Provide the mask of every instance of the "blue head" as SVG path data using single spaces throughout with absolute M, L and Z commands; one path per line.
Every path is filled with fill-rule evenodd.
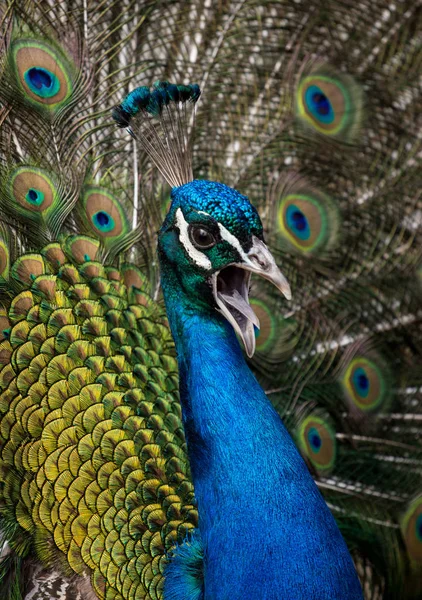
M 258 214 L 247 198 L 235 190 L 221 183 L 195 180 L 172 190 L 172 203 L 168 214 L 160 230 L 158 244 L 165 294 L 179 294 L 181 289 L 193 308 L 219 312 L 231 323 L 241 338 L 250 357 L 253 353 L 255 345 L 254 325 L 260 326 L 249 304 L 248 296 L 250 275 L 253 271 L 271 281 L 289 298 L 290 289 L 263 240 L 263 227 Z

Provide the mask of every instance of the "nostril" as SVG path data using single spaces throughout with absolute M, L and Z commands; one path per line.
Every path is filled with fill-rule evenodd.
M 256 263 L 263 269 L 269 268 L 267 262 L 264 257 L 263 257 L 256 253 L 253 253 L 249 255 L 250 260 Z

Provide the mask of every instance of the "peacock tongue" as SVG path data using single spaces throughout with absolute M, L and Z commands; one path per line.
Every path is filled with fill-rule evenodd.
M 229 266 L 215 275 L 214 294 L 218 306 L 220 311 L 227 319 L 231 323 L 243 342 L 246 352 L 249 357 L 253 355 L 255 348 L 255 333 L 254 326 L 259 329 L 260 324 L 257 317 L 249 303 L 249 284 L 251 273 L 241 268 L 234 266 Z
M 235 319 L 238 312 L 240 317 L 244 317 L 250 321 L 254 325 L 259 329 L 260 325 L 259 320 L 247 300 L 236 290 L 232 290 L 231 293 L 225 294 L 220 292 L 219 296 L 223 301 L 226 305 L 230 305 L 232 311 L 235 315 Z

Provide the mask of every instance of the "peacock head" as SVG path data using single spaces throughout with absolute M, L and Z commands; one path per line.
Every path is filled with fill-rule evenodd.
M 255 350 L 255 335 L 254 326 L 259 327 L 259 322 L 249 303 L 249 286 L 251 274 L 255 273 L 270 281 L 290 300 L 291 294 L 289 285 L 276 264 L 263 239 L 263 227 L 257 212 L 248 199 L 237 191 L 221 183 L 201 180 L 195 180 L 173 189 L 171 207 L 159 233 L 158 244 L 160 260 L 164 277 L 169 268 L 193 307 L 201 306 L 220 313 L 230 322 L 241 339 L 250 358 Z
M 162 174 L 172 189 L 172 204 L 159 233 L 158 244 L 163 286 L 167 295 L 171 293 L 176 299 L 181 289 L 189 300 L 189 306 L 184 306 L 185 310 L 200 308 L 211 311 L 218 311 L 231 323 L 243 342 L 248 356 L 252 357 L 255 347 L 255 326 L 259 327 L 259 322 L 249 303 L 249 283 L 252 272 L 270 280 L 289 300 L 291 296 L 290 288 L 263 240 L 263 228 L 258 214 L 247 198 L 235 190 L 221 183 L 193 179 L 191 150 L 192 126 L 195 120 L 195 106 L 201 92 L 197 84 L 177 85 L 164 81 L 156 81 L 151 89 L 145 86 L 137 88 L 128 94 L 121 104 L 114 108 L 113 116 L 118 126 L 127 128 Z

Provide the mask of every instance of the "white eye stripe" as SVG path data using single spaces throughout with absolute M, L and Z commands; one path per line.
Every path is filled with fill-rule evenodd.
M 220 223 L 218 223 L 219 230 L 220 232 L 221 238 L 227 242 L 236 249 L 242 258 L 246 256 L 237 238 L 232 234 Z
M 233 246 L 237 251 L 241 257 L 242 263 L 256 269 L 256 264 L 252 261 L 250 259 L 247 253 L 243 249 L 238 239 L 232 234 L 222 225 L 218 223 L 219 228 L 221 237 L 223 239 Z M 252 235 L 252 242 L 255 243 L 256 237 Z
M 176 225 L 179 230 L 179 239 L 187 253 L 197 266 L 201 267 L 208 270 L 212 268 L 212 264 L 206 255 L 194 247 L 190 239 L 188 231 L 188 224 L 184 217 L 182 210 L 179 207 L 176 212 Z
M 250 260 L 249 260 L 238 239 L 232 234 L 219 222 L 218 225 L 221 237 L 224 240 L 237 250 L 241 258 L 245 263 L 250 264 Z
M 176 224 L 179 230 L 179 239 L 187 253 L 197 265 L 205 269 L 212 269 L 212 263 L 205 254 L 196 248 L 191 242 L 188 231 L 188 224 L 184 217 L 182 210 L 179 207 L 176 212 Z M 220 223 L 217 222 L 221 238 L 232 246 L 240 255 L 242 262 L 250 266 L 254 266 L 243 249 L 238 239 Z M 209 216 L 208 214 L 202 211 L 197 212 Z

